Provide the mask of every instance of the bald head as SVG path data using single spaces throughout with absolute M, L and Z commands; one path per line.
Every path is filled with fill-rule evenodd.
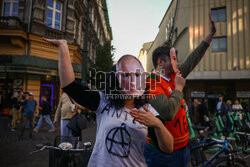
M 125 68 L 126 70 L 129 66 L 133 65 L 131 66 L 136 66 L 138 70 L 138 68 L 139 67 L 140 67 L 139 69 L 142 70 L 141 72 L 145 72 L 144 71 L 144 69 L 141 63 L 135 56 L 127 54 L 127 55 L 122 56 L 118 61 L 116 66 L 116 70 L 117 72 L 120 71 L 124 71 Z M 132 70 L 131 72 L 133 72 Z
M 142 95 L 144 92 L 145 88 L 145 84 L 146 74 L 144 77 L 144 69 L 141 63 L 135 56 L 129 55 L 125 55 L 121 57 L 117 63 L 116 67 L 117 77 L 121 88 L 123 93 L 133 95 Z

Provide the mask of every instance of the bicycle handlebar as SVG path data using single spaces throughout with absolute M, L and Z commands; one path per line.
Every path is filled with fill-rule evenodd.
M 88 149 L 63 149 L 59 147 L 51 146 L 46 146 L 46 145 L 41 148 L 42 149 L 36 150 L 31 152 L 30 155 L 32 155 L 34 153 L 40 152 L 45 150 L 46 149 L 52 149 L 64 151 L 78 152 L 83 151 L 88 151 Z

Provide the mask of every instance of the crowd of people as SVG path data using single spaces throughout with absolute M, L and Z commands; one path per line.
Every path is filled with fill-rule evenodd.
M 190 165 L 190 151 L 188 147 L 189 138 L 188 125 L 186 115 L 186 109 L 183 98 L 183 89 L 185 85 L 185 79 L 200 61 L 204 55 L 211 42 L 216 31 L 214 23 L 210 14 L 211 31 L 204 41 L 191 53 L 183 64 L 179 66 L 178 65 L 175 49 L 170 46 L 162 46 L 155 49 L 152 58 L 155 70 L 148 76 L 146 84 L 143 76 L 144 70 L 139 60 L 135 57 L 131 55 L 123 55 L 111 69 L 107 76 L 107 80 L 105 91 L 92 91 L 88 87 L 76 82 L 69 51 L 68 45 L 66 40 L 49 39 L 43 37 L 43 39 L 59 48 L 59 71 L 60 81 L 63 91 L 71 98 L 79 104 L 89 109 L 96 114 L 97 124 L 97 129 L 95 145 L 88 164 L 89 167 L 96 166 L 136 166 L 166 166 L 186 167 Z M 111 94 L 115 97 L 108 98 Z
M 23 137 L 26 129 L 29 129 L 29 138 L 32 138 L 33 132 L 38 134 L 40 129 L 44 121 L 50 126 L 48 132 L 54 132 L 59 120 L 60 122 L 60 128 L 61 132 L 60 135 L 63 136 L 72 138 L 73 140 L 75 139 L 72 135 L 71 129 L 68 128 L 67 125 L 69 121 L 77 112 L 79 113 L 82 111 L 80 107 L 76 102 L 72 101 L 70 97 L 66 93 L 62 93 L 57 109 L 54 115 L 54 121 L 52 121 L 51 116 L 52 112 L 52 108 L 48 101 L 46 96 L 42 96 L 42 100 L 40 106 L 34 98 L 34 95 L 30 92 L 24 92 L 21 90 L 15 93 L 11 99 L 9 109 L 10 107 L 10 113 L 12 117 L 11 126 L 11 131 L 16 133 L 17 127 L 17 123 L 21 123 L 20 131 L 18 131 L 19 139 L 20 141 Z
M 30 121 L 30 137 L 32 137 L 33 127 L 33 117 L 34 113 L 40 110 L 41 114 L 39 121 L 34 130 L 37 133 L 44 119 L 50 126 L 50 132 L 54 131 L 54 127 L 60 119 L 61 131 L 62 136 L 72 136 L 72 131 L 67 127 L 81 105 L 96 114 L 97 129 L 95 145 L 88 164 L 89 167 L 96 166 L 132 166 L 185 167 L 190 166 L 189 133 L 186 114 L 189 103 L 186 108 L 183 96 L 183 91 L 186 81 L 185 79 L 200 61 L 204 55 L 210 44 L 216 31 L 216 30 L 210 14 L 211 32 L 189 56 L 183 64 L 178 65 L 176 52 L 173 47 L 166 45 L 156 48 L 153 53 L 152 59 L 155 70 L 147 78 L 147 83 L 143 75 L 144 70 L 140 61 L 135 57 L 131 55 L 123 55 L 111 69 L 107 76 L 105 91 L 90 90 L 88 86 L 80 84 L 76 81 L 70 57 L 68 45 L 66 40 L 61 40 L 42 38 L 46 41 L 59 47 L 59 61 L 58 61 L 60 81 L 63 93 L 57 108 L 53 125 L 49 115 L 51 111 L 51 107 L 46 101 L 46 96 L 42 98 L 43 103 L 39 106 L 30 93 L 28 99 L 23 99 L 18 97 L 19 104 L 15 110 L 19 110 L 24 107 L 23 112 L 24 119 L 20 137 L 22 137 L 27 121 Z M 207 103 L 206 99 L 202 104 L 199 100 L 195 100 L 193 105 L 194 111 L 192 115 L 194 124 L 204 124 L 202 117 L 208 114 Z M 222 98 L 217 106 L 218 112 L 222 113 L 224 103 Z M 18 116 L 13 117 L 13 129 Z M 107 99 L 108 95 L 115 96 Z
M 196 125 L 200 125 L 206 127 L 205 131 L 209 130 L 210 127 L 211 129 L 210 120 L 211 116 L 215 114 L 218 114 L 223 117 L 226 118 L 226 124 L 228 129 L 231 129 L 232 124 L 231 123 L 229 119 L 228 112 L 239 111 L 244 111 L 249 112 L 249 108 L 248 104 L 247 99 L 242 99 L 242 101 L 240 104 L 238 99 L 234 99 L 234 104 L 232 104 L 232 100 L 228 99 L 225 102 L 223 94 L 218 97 L 218 102 L 214 108 L 216 109 L 213 109 L 209 108 L 208 103 L 208 99 L 206 98 L 202 99 L 204 100 L 198 99 L 193 99 L 189 98 L 186 102 L 187 107 L 189 112 L 190 112 L 190 116 L 193 124 Z

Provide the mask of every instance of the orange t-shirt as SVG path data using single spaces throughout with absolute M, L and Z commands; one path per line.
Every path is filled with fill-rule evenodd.
M 177 113 L 172 121 L 165 121 L 165 125 L 172 135 L 174 139 L 174 150 L 177 150 L 184 147 L 188 144 L 189 138 L 188 125 L 187 121 L 185 108 L 183 99 L 182 98 L 181 103 L 181 104 Z M 170 78 L 163 77 L 157 74 L 153 73 L 147 78 L 147 86 L 150 95 L 154 95 L 155 96 L 161 94 L 165 94 L 168 98 L 170 97 L 172 92 L 175 88 L 175 74 L 171 76 L 170 77 Z M 149 136 L 147 139 L 149 144 L 151 141 Z

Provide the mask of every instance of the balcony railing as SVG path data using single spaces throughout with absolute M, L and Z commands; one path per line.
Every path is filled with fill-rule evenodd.
M 26 24 L 24 23 L 17 17 L 10 16 L 6 17 L 1 16 L 0 19 L 0 29 L 16 29 L 25 30 L 26 28 Z
M 65 37 L 64 32 L 57 30 L 52 28 L 46 27 L 45 34 L 46 37 L 56 39 L 64 39 Z

